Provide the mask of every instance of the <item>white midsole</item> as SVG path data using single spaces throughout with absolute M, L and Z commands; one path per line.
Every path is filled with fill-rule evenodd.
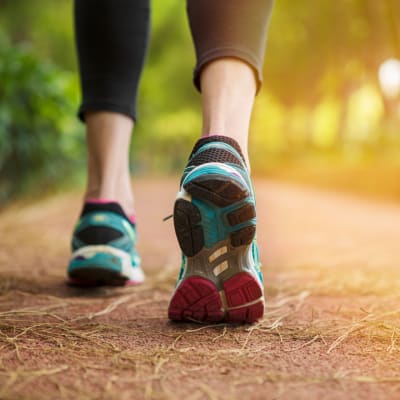
M 143 282 L 145 278 L 142 269 L 138 266 L 132 267 L 132 257 L 128 253 L 124 251 L 111 246 L 105 245 L 88 245 L 80 248 L 72 253 L 72 259 L 79 257 L 83 257 L 86 259 L 90 258 L 94 256 L 98 253 L 104 253 L 112 255 L 119 258 L 121 262 L 122 267 L 121 271 L 121 275 L 125 277 L 129 280 L 137 282 Z

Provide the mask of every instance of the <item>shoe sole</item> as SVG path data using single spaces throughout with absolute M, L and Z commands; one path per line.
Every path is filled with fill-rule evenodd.
M 132 267 L 132 257 L 128 253 L 110 246 L 104 245 L 95 245 L 93 246 L 86 246 L 73 253 L 68 270 L 68 283 L 71 285 L 88 287 L 105 285 L 116 286 L 123 286 L 141 284 L 144 280 L 144 276 L 140 267 Z
M 169 305 L 168 315 L 171 320 L 178 321 L 245 323 L 254 323 L 263 316 L 264 308 L 263 287 L 256 277 L 251 250 L 251 244 L 255 236 L 255 204 L 248 201 L 249 192 L 245 185 L 224 174 L 208 174 L 204 173 L 184 184 L 183 191 L 175 202 L 174 213 L 174 225 L 179 244 L 187 259 L 187 266 L 183 277 L 173 295 Z M 215 238 L 219 239 L 215 244 L 209 245 Z
M 116 273 L 99 268 L 93 265 L 94 266 L 88 266 L 82 269 L 76 271 L 72 274 L 67 281 L 67 284 L 71 286 L 86 287 L 111 286 L 122 286 L 133 285 L 138 284 L 127 279 L 126 277 L 123 277 Z

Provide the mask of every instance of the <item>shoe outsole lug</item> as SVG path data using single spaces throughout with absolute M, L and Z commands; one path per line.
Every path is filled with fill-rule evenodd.
M 201 224 L 201 215 L 199 209 L 192 203 L 183 199 L 179 199 L 175 202 L 174 211 L 174 225 L 177 238 L 181 249 L 186 256 L 191 257 L 195 256 L 204 247 L 204 233 Z M 233 247 L 237 247 L 250 244 L 254 238 L 256 233 L 256 226 L 249 226 L 241 228 L 236 231 L 230 233 L 230 240 Z M 255 208 L 253 204 L 248 204 L 238 210 L 229 213 L 227 216 L 230 225 L 236 225 L 255 218 Z
M 232 323 L 253 323 L 262 318 L 264 310 L 262 289 L 252 276 L 243 272 L 235 275 L 224 283 L 224 290 L 227 304 L 225 309 L 217 288 L 212 282 L 202 277 L 196 276 L 192 276 L 184 280 L 176 290 L 170 302 L 168 315 L 171 320 L 177 321 L 207 323 L 223 322 Z
M 174 294 L 170 302 L 168 315 L 171 320 L 180 321 L 205 322 L 218 322 L 223 320 L 224 316 L 222 302 L 218 291 L 214 284 L 205 278 L 192 276 L 183 281 Z
M 196 206 L 186 200 L 178 199 L 175 204 L 174 209 L 174 225 L 179 244 L 184 254 L 190 257 L 199 252 L 204 245 L 204 238 L 202 226 L 200 225 L 201 219 L 200 212 Z
M 264 313 L 263 291 L 259 284 L 254 277 L 249 274 L 244 272 L 240 272 L 224 282 L 224 289 L 227 306 L 226 321 L 232 323 L 254 323 L 261 319 Z
M 256 227 L 254 226 L 249 226 L 240 229 L 236 232 L 232 232 L 230 236 L 232 246 L 237 247 L 251 244 L 255 236 L 256 232 Z
M 250 220 L 256 217 L 256 212 L 254 204 L 245 204 L 244 206 L 227 214 L 227 218 L 230 225 L 233 226 L 238 225 L 245 222 Z
M 244 272 L 240 272 L 224 282 L 224 290 L 228 308 L 238 307 L 244 304 L 253 302 L 262 297 L 263 294 L 260 286 L 252 276 Z
M 233 180 L 227 180 L 221 177 L 222 178 L 195 179 L 185 184 L 184 189 L 194 197 L 203 200 L 210 202 L 219 207 L 225 207 L 239 201 L 244 199 L 249 195 L 249 191 L 241 186 L 239 183 Z

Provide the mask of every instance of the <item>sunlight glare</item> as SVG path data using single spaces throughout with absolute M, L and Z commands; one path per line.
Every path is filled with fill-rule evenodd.
M 381 88 L 384 94 L 387 98 L 392 99 L 396 98 L 400 93 L 400 60 L 392 58 L 385 61 L 380 65 L 378 73 L 379 80 Z

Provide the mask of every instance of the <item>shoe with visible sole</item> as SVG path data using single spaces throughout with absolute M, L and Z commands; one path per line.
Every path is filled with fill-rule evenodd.
M 169 304 L 168 315 L 171 320 L 210 323 L 224 322 L 233 323 L 253 323 L 260 319 L 264 312 L 264 303 L 263 282 L 256 240 L 256 213 L 254 192 L 247 168 L 239 146 L 233 139 L 221 136 L 213 136 L 199 140 L 193 150 L 182 178 L 180 191 L 177 196 L 174 208 L 174 227 L 182 253 L 182 263 L 177 284 Z
M 80 286 L 119 285 L 134 285 L 144 282 L 144 275 L 140 265 L 140 258 L 135 248 L 136 240 L 136 227 L 125 214 L 120 205 L 116 202 L 102 203 L 93 203 L 89 202 L 85 204 L 79 220 L 74 230 L 72 240 L 72 253 L 67 272 L 70 284 Z

